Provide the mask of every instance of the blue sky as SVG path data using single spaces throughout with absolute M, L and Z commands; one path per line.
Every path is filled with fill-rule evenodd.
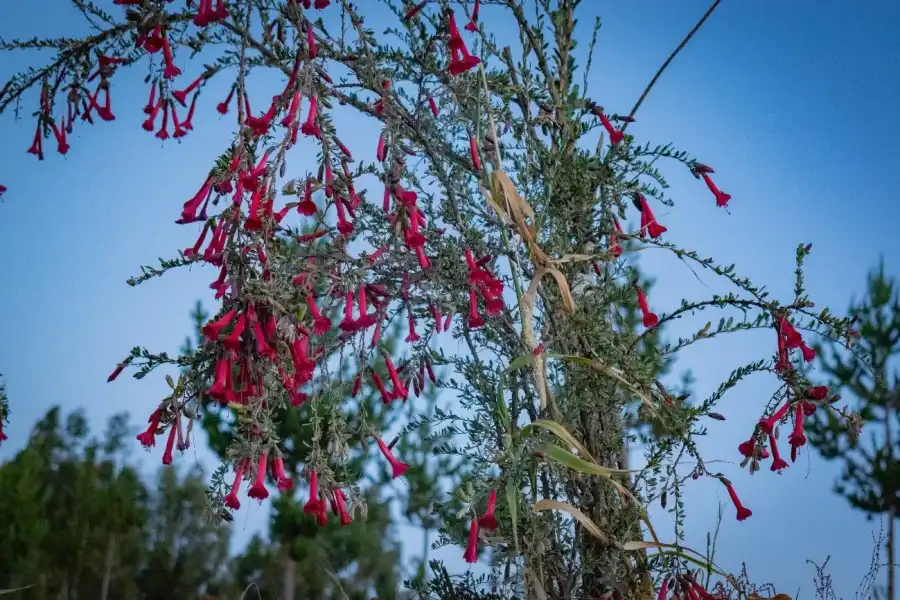
M 810 0 L 727 0 L 659 82 L 629 131 L 642 141 L 673 142 L 716 169 L 717 183 L 733 196 L 729 214 L 717 208 L 705 187 L 676 165 L 666 166 L 677 207 L 656 212 L 674 242 L 713 256 L 785 297 L 791 293 L 794 250 L 799 242 L 814 243 L 806 277 L 813 300 L 841 312 L 864 284 L 866 271 L 884 254 L 889 274 L 897 274 L 896 191 L 900 186 L 894 141 L 900 136 L 900 117 L 891 102 L 900 95 L 900 5 L 886 0 L 814 2 Z M 52 405 L 85 406 L 99 427 L 107 415 L 126 409 L 142 421 L 165 389 L 161 377 L 104 383 L 109 370 L 135 345 L 175 352 L 191 327 L 188 312 L 197 298 L 207 299 L 211 270 L 176 272 L 133 289 L 123 282 L 140 267 L 194 243 L 195 231 L 172 224 L 181 203 L 199 187 L 198 175 L 231 139 L 232 121 L 222 122 L 212 107 L 226 91 L 221 83 L 204 90 L 194 132 L 181 144 L 160 142 L 140 129 L 146 90 L 139 73 L 117 74 L 112 98 L 117 121 L 77 132 L 67 158 L 49 151 L 43 164 L 26 153 L 34 123 L 3 116 L 0 144 L 0 182 L 10 188 L 0 209 L 0 270 L 5 277 L 0 368 L 8 385 L 13 413 L 9 442 L 0 449 L 0 460 L 21 448 L 32 422 Z M 805 560 L 822 561 L 829 553 L 838 594 L 850 598 L 868 567 L 874 524 L 849 508 L 829 490 L 838 468 L 806 454 L 781 476 L 764 471 L 751 478 L 734 463 L 721 466 L 755 514 L 749 522 L 736 523 L 729 505 L 720 537 L 718 564 L 736 572 L 744 559 L 754 580 L 773 582 L 782 592 L 810 597 L 813 572 Z M 707 7 L 705 2 L 649 0 L 630 2 L 585 1 L 604 20 L 590 81 L 590 95 L 612 112 L 627 112 L 657 67 Z M 705 397 L 734 367 L 771 352 L 771 338 L 751 335 L 701 344 L 683 355 L 680 367 L 694 370 L 696 397 Z M 775 383 L 758 377 L 727 397 L 720 410 L 729 418 L 702 444 L 709 458 L 735 461 L 735 445 L 746 437 Z M 38 10 L 26 3 L 0 8 L 0 37 L 56 36 L 81 31 L 68 2 L 52 0 Z M 683 266 L 660 253 L 647 252 L 641 265 L 658 279 L 650 303 L 659 311 L 675 307 L 682 297 L 701 298 L 721 287 L 708 276 L 701 283 Z M 718 501 L 727 499 L 718 483 L 703 481 L 689 488 L 691 542 L 699 549 L 714 524 Z M 34 60 L 34 54 L 3 55 L 0 79 Z M 263 519 L 263 508 L 254 508 L 235 519 L 238 531 L 249 531 Z M 349 146 L 371 145 L 369 137 L 346 135 Z M 655 513 L 658 531 L 665 537 L 667 516 Z M 195 459 L 209 461 L 211 455 L 200 449 Z

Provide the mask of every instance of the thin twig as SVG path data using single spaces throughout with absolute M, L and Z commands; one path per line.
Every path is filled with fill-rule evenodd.
M 721 0 L 715 0 L 706 12 L 686 36 L 668 57 L 655 74 L 629 113 L 629 121 L 633 117 L 663 73 L 679 53 L 699 30 L 706 21 L 720 4 Z M 622 127 L 623 132 L 627 128 L 628 122 L 627 120 Z

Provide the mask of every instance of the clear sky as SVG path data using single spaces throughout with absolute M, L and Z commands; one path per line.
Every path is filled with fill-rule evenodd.
M 799 242 L 814 243 L 806 278 L 813 300 L 842 312 L 882 253 L 890 274 L 897 274 L 898 239 L 896 233 L 900 119 L 894 105 L 900 89 L 900 5 L 892 1 L 727 0 L 662 78 L 629 131 L 643 141 L 673 142 L 716 169 L 717 183 L 733 196 L 729 214 L 717 208 L 704 186 L 675 164 L 667 167 L 676 208 L 656 211 L 672 241 L 720 260 L 786 298 L 791 292 L 794 249 Z M 140 267 L 192 244 L 195 230 L 172 224 L 181 203 L 194 193 L 208 164 L 231 139 L 232 122 L 222 123 L 212 107 L 226 92 L 223 83 L 208 85 L 195 119 L 196 129 L 182 144 L 160 142 L 140 129 L 145 90 L 140 73 L 117 74 L 112 96 L 116 122 L 76 132 L 67 158 L 50 151 L 42 164 L 26 153 L 34 123 L 4 115 L 0 140 L 0 182 L 10 188 L 0 209 L 0 271 L 4 276 L 0 370 L 5 375 L 13 411 L 9 442 L 0 449 L 0 460 L 20 449 L 34 420 L 54 404 L 86 407 L 99 428 L 108 414 L 127 409 L 142 422 L 165 389 L 161 377 L 104 383 L 108 372 L 135 345 L 175 352 L 192 327 L 187 313 L 197 298 L 207 299 L 211 270 L 175 272 L 134 289 L 123 282 Z M 737 524 L 728 506 L 716 561 L 734 572 L 745 559 L 754 581 L 772 581 L 782 592 L 810 597 L 813 572 L 805 560 L 823 561 L 829 553 L 838 594 L 849 599 L 868 568 L 873 532 L 879 529 L 829 491 L 838 468 L 805 454 L 781 476 L 765 470 L 751 478 L 735 464 L 721 465 L 755 516 Z M 657 67 L 705 9 L 707 3 L 693 0 L 584 1 L 604 22 L 590 80 L 590 96 L 613 112 L 627 112 Z M 684 354 L 679 366 L 697 375 L 696 397 L 706 397 L 734 367 L 771 352 L 771 336 L 751 335 L 707 342 Z M 760 376 L 732 393 L 720 407 L 727 418 L 702 445 L 709 458 L 736 461 L 735 444 L 745 439 L 775 383 Z M 65 35 L 82 31 L 68 2 L 50 0 L 40 3 L 8 3 L 0 9 L 0 38 Z M 675 307 L 682 297 L 699 299 L 720 287 L 707 275 L 701 284 L 682 264 L 649 251 L 641 263 L 658 281 L 650 302 L 660 311 Z M 704 535 L 714 526 L 717 502 L 727 500 L 720 485 L 704 480 L 689 488 L 691 543 L 702 551 Z M 0 79 L 35 60 L 33 54 L 17 54 L 0 60 Z M 256 508 L 237 518 L 236 529 L 248 530 L 261 521 L 264 509 Z M 653 516 L 662 537 L 670 536 L 664 513 Z M 355 138 L 344 130 L 348 145 L 371 145 L 368 136 Z M 210 454 L 200 449 L 195 456 L 209 465 Z

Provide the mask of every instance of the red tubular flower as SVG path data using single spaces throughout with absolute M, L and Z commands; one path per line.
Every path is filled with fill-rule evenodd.
M 455 76 L 468 71 L 478 65 L 480 61 L 478 58 L 471 55 L 466 47 L 457 27 L 454 13 L 450 12 L 448 25 L 449 31 L 449 39 L 448 43 L 451 55 L 451 61 L 447 68 L 449 73 Z
M 430 267 L 430 263 L 429 259 L 425 256 L 424 251 L 422 247 L 415 247 L 414 251 L 416 255 L 418 264 L 422 270 L 426 270 Z
M 169 105 L 168 101 L 163 101 L 163 113 L 162 122 L 159 131 L 155 135 L 156 139 L 165 140 L 169 138 L 168 129 L 168 125 Z
M 340 233 L 345 236 L 350 236 L 354 230 L 354 224 L 347 217 L 347 213 L 343 198 L 337 197 L 334 202 L 337 213 L 337 228 Z
M 805 397 L 811 400 L 818 400 L 820 401 L 826 399 L 829 391 L 827 386 L 816 386 L 807 389 L 805 393 Z
M 623 251 L 619 243 L 619 235 L 623 233 L 619 220 L 615 218 L 613 220 L 615 230 L 609 234 L 609 240 L 608 251 L 613 258 L 617 258 L 621 255 Z
M 310 494 L 309 499 L 303 506 L 303 512 L 306 514 L 315 516 L 323 510 L 324 506 L 318 495 L 318 489 L 317 472 L 311 469 L 309 483 Z
M 498 523 L 495 517 L 495 509 L 497 493 L 495 489 L 491 489 L 489 494 L 486 512 L 478 521 L 478 525 L 482 528 L 489 530 L 494 530 L 498 527 Z
M 189 131 L 193 131 L 192 119 L 195 111 L 197 99 L 200 94 L 194 94 L 188 111 L 187 115 L 181 124 L 184 130 Z
M 669 578 L 667 577 L 663 579 L 657 598 L 657 600 L 666 600 L 668 592 L 669 582 Z
M 796 462 L 797 450 L 806 444 L 807 440 L 804 431 L 804 418 L 805 414 L 803 404 L 801 403 L 796 406 L 794 417 L 794 427 L 788 439 L 791 449 L 791 454 L 792 462 Z
M 332 324 L 330 320 L 322 315 L 318 309 L 312 296 L 307 296 L 307 307 L 313 319 L 313 328 L 312 330 L 314 335 L 322 335 L 330 329 Z
M 316 122 L 318 114 L 318 102 L 316 96 L 310 96 L 310 105 L 307 119 L 301 127 L 300 130 L 304 135 L 317 138 L 321 136 L 321 132 Z
M 59 154 L 66 155 L 70 147 L 67 141 L 67 134 L 66 130 L 65 117 L 60 120 L 62 125 L 58 126 L 55 121 L 50 124 L 58 144 L 57 149 Z
M 157 408 L 150 416 L 148 420 L 149 424 L 148 428 L 143 432 L 137 435 L 136 438 L 146 450 L 154 446 L 155 446 L 155 438 L 159 425 L 160 420 L 162 416 L 162 409 Z
M 647 299 L 644 293 L 640 288 L 636 288 L 637 296 L 639 307 L 642 313 L 642 320 L 643 326 L 647 328 L 654 327 L 659 324 L 659 319 L 657 315 L 650 311 Z
M 722 481 L 726 487 L 727 492 L 737 512 L 737 521 L 743 521 L 752 516 L 752 511 L 743 506 L 732 485 L 731 482 L 726 479 L 722 479 Z
M 293 479 L 289 478 L 284 468 L 283 457 L 279 456 L 275 460 L 273 466 L 277 480 L 277 488 L 282 492 L 286 492 L 293 489 Z
M 657 238 L 668 230 L 667 228 L 658 223 L 651 209 L 649 204 L 643 194 L 638 194 L 641 213 L 640 229 L 642 238 L 645 234 L 649 234 L 651 238 Z
M 281 121 L 281 125 L 287 127 L 291 126 L 296 120 L 301 106 L 302 96 L 299 92 L 294 92 L 287 112 L 285 116 Z
M 155 128 L 155 119 L 163 105 L 164 100 L 160 99 L 155 106 L 148 106 L 144 108 L 148 115 L 147 119 L 142 123 L 142 127 L 145 131 L 152 132 Z M 146 111 L 149 107 L 149 112 Z
M 204 325 L 201 331 L 205 337 L 211 341 L 217 341 L 222 329 L 231 323 L 237 313 L 237 309 L 232 309 L 219 318 Z
M 739 452 L 746 458 L 754 458 L 763 459 L 768 458 L 769 455 L 767 450 L 763 447 L 759 447 L 755 437 L 751 437 L 750 439 L 738 445 Z
M 477 562 L 477 552 L 478 530 L 478 521 L 473 518 L 471 522 L 467 546 L 463 556 L 464 560 L 468 563 L 473 563 Z
M 241 336 L 246 326 L 246 322 L 247 320 L 245 315 L 241 314 L 238 318 L 231 333 L 222 340 L 223 345 L 228 349 L 233 350 L 238 350 L 241 342 Z
M 790 402 L 786 402 L 770 416 L 766 418 L 760 419 L 759 426 L 762 431 L 767 434 L 771 434 L 776 423 L 782 419 L 790 408 Z
M 701 172 L 701 176 L 705 182 L 708 188 L 714 195 L 716 199 L 716 205 L 719 207 L 726 207 L 731 197 L 730 195 L 719 190 L 710 177 L 707 172 Z
M 781 317 L 780 332 L 784 339 L 784 347 L 788 350 L 800 348 L 804 361 L 811 362 L 816 356 L 815 350 L 808 347 L 805 343 L 800 333 L 794 327 L 786 317 Z
M 130 357 L 125 360 L 117 365 L 107 379 L 107 384 L 115 380 L 131 362 L 132 358 Z
M 335 489 L 334 492 L 335 502 L 337 506 L 341 524 L 343 527 L 352 523 L 352 519 L 347 510 L 345 497 L 340 489 Z
M 244 462 L 236 470 L 234 479 L 229 493 L 224 498 L 224 506 L 233 510 L 238 510 L 240 507 L 240 502 L 237 496 L 244 473 Z
M 197 88 L 204 80 L 203 74 L 196 78 L 192 83 L 182 90 L 172 92 L 172 96 L 183 106 L 186 106 L 186 101 L 187 95 Z M 211 2 L 211 0 L 206 1 Z
M 379 437 L 377 441 L 379 448 L 385 458 L 390 464 L 392 472 L 392 478 L 396 479 L 404 474 L 408 469 L 408 465 L 396 459 L 393 455 L 391 451 L 383 441 Z
M 173 460 L 173 450 L 176 437 L 176 433 L 178 429 L 178 419 L 176 418 L 171 425 L 164 452 L 162 459 L 162 464 L 167 466 L 172 464 Z
M 474 289 L 469 289 L 469 302 L 468 327 L 471 329 L 475 329 L 483 327 L 485 323 L 483 318 L 479 312 L 476 294 Z
M 256 478 L 248 493 L 248 497 L 262 501 L 268 497 L 269 493 L 265 485 L 265 479 L 267 467 L 267 452 L 263 451 L 260 455 L 257 466 L 257 473 Z
M 423 1 L 414 6 L 409 9 L 403 18 L 404 21 L 408 21 L 415 17 L 419 12 L 424 9 L 427 4 L 429 0 L 423 0 Z
M 349 333 L 357 330 L 357 323 L 353 316 L 354 308 L 354 295 L 350 290 L 346 294 L 346 298 L 344 310 L 344 315 L 342 321 L 338 324 L 341 330 Z
M 476 141 L 473 135 L 470 132 L 469 137 L 469 141 L 470 153 L 474 168 L 477 172 L 481 170 L 481 162 L 478 151 Z
M 388 392 L 382 380 L 376 371 L 372 370 L 371 373 L 373 384 L 379 392 L 381 396 L 384 407 L 390 405 L 391 401 L 393 400 L 393 396 Z
M 194 24 L 199 27 L 204 27 L 212 21 L 214 14 L 212 7 L 212 0 L 200 0 L 199 3 L 198 10 L 193 19 Z
M 788 463 L 781 457 L 777 445 L 777 441 L 772 432 L 768 434 L 769 443 L 773 459 L 773 462 L 771 466 L 771 471 L 775 472 L 788 467 Z
M 44 158 L 42 147 L 42 132 L 40 122 L 39 120 L 38 122 L 32 144 L 27 151 L 27 153 L 36 155 L 41 162 Z
M 368 286 L 364 283 L 360 285 L 358 296 L 358 303 L 359 317 L 356 322 L 358 328 L 364 330 L 370 327 L 376 323 L 375 313 L 368 313 L 367 296 L 367 292 Z
M 480 6 L 480 0 L 475 0 L 470 22 L 465 26 L 466 31 L 475 32 L 477 31 L 477 24 L 479 16 Z
M 179 139 L 185 136 L 187 132 L 182 126 L 178 118 L 175 105 L 173 103 L 171 106 L 171 112 L 173 123 L 174 128 L 172 136 L 176 139 Z
M 603 126 L 609 135 L 611 144 L 616 145 L 624 141 L 624 134 L 615 128 L 607 117 L 602 111 L 598 111 L 597 114 Z
M 411 308 L 408 308 L 408 334 L 404 341 L 407 343 L 413 343 L 421 339 L 417 333 L 415 327 L 415 320 L 412 313 Z
M 384 356 L 389 375 L 393 386 L 393 398 L 402 398 L 405 400 L 408 396 L 408 391 L 401 381 L 395 365 L 394 365 L 390 356 L 384 353 Z
M 233 399 L 233 387 L 232 360 L 228 357 L 220 357 L 217 361 L 215 369 L 215 378 L 211 386 L 207 389 L 206 394 L 217 401 L 221 404 L 225 404 Z
M 230 91 L 225 100 L 217 104 L 217 111 L 223 115 L 227 114 L 229 109 L 229 105 L 234 94 L 236 88 L 233 86 Z
M 304 191 L 304 199 L 298 204 L 297 209 L 298 212 L 306 216 L 310 216 L 316 213 L 317 208 L 313 200 L 312 201 L 311 181 L 307 180 Z
M 99 85 L 97 91 L 91 100 L 92 104 L 98 115 L 103 120 L 108 122 L 112 121 L 116 118 L 111 109 L 111 100 L 109 87 L 108 86 L 102 87 L 102 89 Z M 104 103 L 101 107 L 97 102 L 97 98 L 101 89 L 104 93 Z
M 268 343 L 264 332 L 258 319 L 251 318 L 251 327 L 252 327 L 256 343 L 258 353 L 263 356 L 274 362 L 277 358 L 277 353 Z M 253 309 L 253 305 L 251 304 L 251 310 Z
M 380 134 L 376 150 L 376 157 L 378 161 L 383 162 L 386 157 L 386 131 L 382 131 L 382 133 Z
M 195 221 L 197 218 L 197 211 L 210 195 L 212 191 L 212 183 L 211 178 L 207 178 L 194 197 L 185 202 L 181 214 L 181 222 L 186 223 Z
M 212 14 L 212 18 L 211 22 L 217 22 L 224 21 L 229 15 L 224 0 L 217 0 L 216 7 Z
M 316 58 L 317 54 L 317 49 L 315 41 L 314 33 L 312 25 L 308 20 L 305 24 L 306 35 L 306 39 L 308 51 L 308 58 L 311 60 Z
M 171 79 L 179 75 L 183 72 L 174 64 L 174 60 L 170 44 L 167 37 L 162 37 L 162 48 L 164 55 L 164 61 L 165 65 L 163 73 L 163 77 L 167 79 Z
M 428 96 L 428 104 L 431 111 L 434 117 L 438 117 L 439 113 L 439 110 L 435 100 L 432 96 Z

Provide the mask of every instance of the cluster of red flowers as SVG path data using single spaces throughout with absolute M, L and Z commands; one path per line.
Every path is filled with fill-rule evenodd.
M 771 471 L 777 472 L 789 467 L 788 462 L 782 457 L 777 444 L 776 426 L 790 415 L 793 419 L 793 428 L 788 437 L 788 442 L 791 448 L 791 462 L 795 462 L 800 448 L 806 444 L 807 439 L 804 433 L 804 419 L 814 413 L 817 409 L 816 402 L 826 401 L 830 392 L 827 386 L 814 386 L 805 388 L 794 400 L 788 399 L 768 417 L 761 418 L 750 438 L 738 445 L 738 450 L 744 458 L 743 465 L 753 462 L 754 466 L 761 460 L 772 458 Z M 777 345 L 778 350 L 775 370 L 779 373 L 786 375 L 793 371 L 790 354 L 792 350 L 800 350 L 803 362 L 811 362 L 816 356 L 815 351 L 807 346 L 801 335 L 784 315 L 779 315 L 776 319 Z M 737 510 L 737 520 L 743 520 L 751 516 L 752 512 L 743 506 L 734 491 L 729 486 L 729 494 Z
M 184 250 L 184 258 L 218 267 L 218 277 L 209 285 L 223 302 L 222 312 L 201 329 L 216 355 L 213 379 L 205 393 L 223 405 L 242 405 L 265 397 L 265 373 L 275 373 L 295 408 L 309 397 L 303 390 L 328 354 L 324 337 L 336 333 L 341 344 L 371 331 L 371 349 L 377 347 L 389 305 L 397 299 L 406 306 L 409 344 L 421 340 L 410 300 L 411 282 L 407 272 L 398 294 L 375 282 L 343 277 L 338 268 L 327 274 L 326 292 L 317 292 L 320 282 L 314 258 L 309 258 L 310 270 L 293 276 L 291 283 L 308 308 L 304 315 L 291 314 L 266 297 L 252 297 L 241 290 L 230 243 L 240 234 L 251 241 L 238 252 L 240 261 L 258 266 L 263 282 L 272 279 L 267 252 L 280 247 L 279 235 L 307 244 L 328 235 L 350 238 L 362 199 L 355 191 L 350 169 L 351 151 L 323 125 L 318 94 L 330 94 L 326 85 L 315 89 L 310 80 L 332 83 L 325 72 L 311 65 L 318 55 L 312 22 L 303 20 L 304 34 L 287 84 L 261 115 L 254 115 L 246 92 L 235 100 L 245 108 L 240 140 L 231 151 L 229 168 L 209 174 L 195 195 L 184 203 L 178 224 L 204 223 L 194 246 Z M 164 23 L 138 34 L 135 45 L 151 55 L 162 54 L 160 77 L 151 83 L 143 127 L 160 139 L 181 138 L 191 129 L 200 87 L 216 72 L 212 68 L 178 91 L 169 86 L 180 74 Z M 66 154 L 76 117 L 93 124 L 93 113 L 106 122 L 113 120 L 109 81 L 118 65 L 134 61 L 100 55 L 90 80 L 100 77 L 94 93 L 74 83 L 68 88 L 66 113 L 55 120 L 50 95 L 56 87 L 45 82 L 41 89 L 39 119 L 30 152 L 43 160 L 43 139 L 48 126 L 56 139 L 59 154 Z M 375 154 L 385 167 L 383 208 L 390 225 L 424 272 L 431 264 L 425 251 L 430 227 L 414 193 L 399 184 L 407 148 L 393 142 L 388 127 L 380 136 Z M 284 164 L 267 152 L 256 161 L 246 141 L 257 142 L 277 125 L 289 133 L 284 150 L 291 148 L 300 134 L 322 142 L 323 154 L 319 177 L 307 177 L 299 202 L 289 202 L 276 211 L 276 174 Z M 801 398 L 789 401 L 759 423 L 753 436 L 738 447 L 748 461 L 773 457 L 773 472 L 789 466 L 778 452 L 775 425 L 791 414 L 795 425 L 789 437 L 792 461 L 806 442 L 802 419 L 816 411 L 815 402 L 827 399 L 826 386 L 807 388 Z M 491 267 L 492 256 L 477 257 L 465 248 L 468 292 L 467 328 L 484 327 L 486 317 L 504 312 L 503 283 Z M 241 507 L 237 495 L 244 480 L 252 481 L 247 495 L 261 501 L 269 496 L 265 480 L 270 471 L 279 491 L 294 489 L 278 448 L 274 445 L 235 465 L 235 477 L 224 506 L 235 510 Z M 410 386 L 418 397 L 428 380 L 436 381 L 428 359 L 396 366 L 387 353 L 382 353 L 390 386 L 371 365 L 355 375 L 352 394 L 355 398 L 366 374 L 386 405 L 408 397 Z M 190 442 L 190 419 L 184 436 L 181 413 L 176 406 L 173 418 L 163 406 L 151 413 L 148 428 L 136 437 L 145 448 L 155 447 L 156 437 L 169 428 L 162 463 L 171 465 L 173 449 L 185 450 Z M 317 471 L 309 468 L 310 497 L 303 510 L 325 524 L 328 504 L 344 526 L 352 521 L 342 489 L 320 490 Z M 323 189 L 328 210 L 333 204 L 337 226 L 298 236 L 281 224 L 293 208 L 300 216 L 320 215 L 312 193 Z M 447 73 L 457 76 L 479 66 L 479 59 L 471 55 L 451 11 L 446 18 Z M 778 372 L 791 372 L 790 351 L 799 350 L 806 362 L 816 356 L 784 315 L 778 319 Z M 475 563 L 480 529 L 496 530 L 496 490 L 490 490 L 485 514 L 472 520 L 464 560 Z M 633 203 L 640 214 L 639 237 L 656 239 L 668 230 L 657 220 L 645 195 L 636 192 Z M 678 597 L 707 598 L 711 595 L 687 575 L 664 580 L 658 600 L 665 600 L 671 588 Z M 200 0 L 192 24 L 201 28 L 220 23 L 229 16 L 224 0 Z M 726 206 L 731 197 L 717 188 L 710 176 L 714 169 L 700 163 L 691 163 L 692 174 L 703 179 L 720 207 Z M 376 435 L 378 445 L 395 478 L 403 475 L 409 466 L 394 457 L 391 447 Z M 644 290 L 635 288 L 644 327 L 657 327 L 661 319 L 650 310 Z M 455 313 L 442 315 L 438 302 L 429 303 L 435 334 L 448 330 Z M 600 108 L 594 111 L 615 147 L 627 139 Z M 608 253 L 615 259 L 622 255 L 623 231 L 617 219 L 608 240 Z M 729 481 L 722 479 L 742 521 L 753 513 L 741 503 Z M 476 136 L 469 134 L 473 170 L 480 171 L 481 161 Z M 384 81 L 382 98 L 371 107 L 376 116 L 384 113 L 391 82 Z M 227 114 L 238 87 L 233 85 L 227 97 L 215 107 L 220 114 Z M 330 0 L 292 0 L 304 8 L 326 9 Z M 327 313 L 343 301 L 343 317 L 336 329 Z M 466 31 L 478 30 L 479 4 L 476 0 Z M 229 194 L 231 199 L 216 216 L 207 212 Z M 407 11 L 406 20 L 414 18 L 427 4 L 423 1 Z M 366 257 L 373 265 L 386 250 L 385 245 Z M 427 96 L 428 107 L 436 118 L 440 112 L 433 97 Z M 140 6 L 142 0 L 114 0 L 114 4 Z M 112 382 L 128 364 L 126 360 L 108 377 Z M 302 100 L 309 101 L 305 119 L 301 122 Z M 179 105 L 188 109 L 183 119 L 176 112 Z M 430 234 L 443 233 L 432 226 Z
M 676 600 L 680 599 L 699 600 L 713 600 L 717 597 L 710 592 L 697 581 L 693 573 L 688 572 L 686 573 L 675 573 L 663 579 L 657 596 L 657 600 L 668 600 L 670 597 Z

